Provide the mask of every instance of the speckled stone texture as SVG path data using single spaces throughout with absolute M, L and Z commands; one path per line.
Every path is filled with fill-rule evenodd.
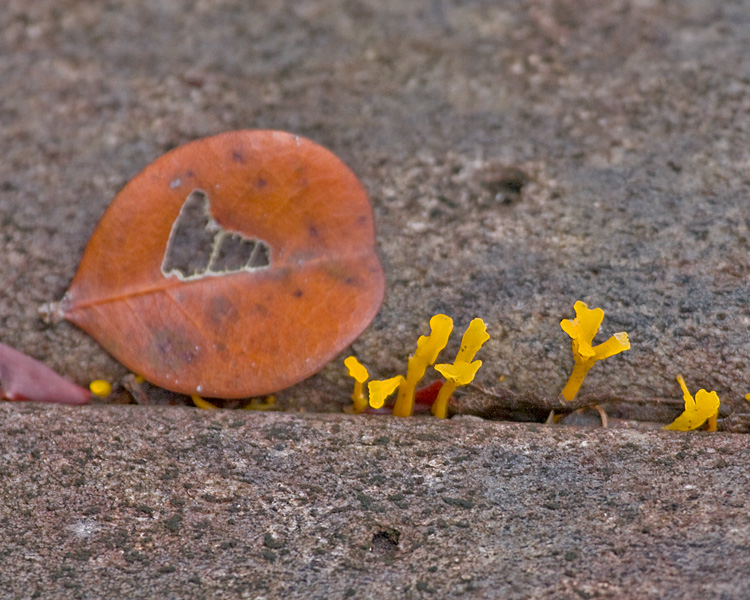
M 454 316 L 458 334 L 476 315 L 485 319 L 491 339 L 481 351 L 480 385 L 554 398 L 571 370 L 570 342 L 558 325 L 579 298 L 607 310 L 601 337 L 626 329 L 634 347 L 592 369 L 582 393 L 644 400 L 681 397 L 674 377 L 682 372 L 690 388 L 718 391 L 725 414 L 748 412 L 750 331 L 749 287 L 750 261 L 750 1 L 448 0 L 199 0 L 3 1 L 0 18 L 0 340 L 37 358 L 81 385 L 97 377 L 116 380 L 126 372 L 90 338 L 67 323 L 48 328 L 38 319 L 37 306 L 61 298 L 76 270 L 87 240 L 112 198 L 132 176 L 165 151 L 196 138 L 238 128 L 278 128 L 308 137 L 339 155 L 362 180 L 371 195 L 388 282 L 384 309 L 351 349 L 377 378 L 404 373 L 408 356 L 436 311 Z M 743 598 L 750 587 L 747 445 L 745 436 L 597 430 L 427 419 L 269 414 L 116 406 L 73 408 L 0 405 L 0 597 L 51 598 L 385 598 Z M 339 412 L 351 390 L 341 356 L 318 375 L 278 395 L 278 406 L 292 410 Z M 460 342 L 456 334 L 445 355 L 450 362 Z
M 448 421 L 371 416 L 263 414 L 233 411 L 207 413 L 185 408 L 74 408 L 0 405 L 0 596 L 7 598 L 456 598 L 609 598 L 744 598 L 750 585 L 749 450 L 743 435 L 669 434 L 490 423 L 473 418 Z
M 0 15 L 0 149 L 1 255 L 0 338 L 83 384 L 95 377 L 117 378 L 125 372 L 84 334 L 65 324 L 48 330 L 38 320 L 37 306 L 62 296 L 75 271 L 88 238 L 112 198 L 128 179 L 167 149 L 199 137 L 237 128 L 277 128 L 305 135 L 338 153 L 363 180 L 372 197 L 388 279 L 387 299 L 381 314 L 353 349 L 377 377 L 405 371 L 405 361 L 432 314 L 442 310 L 455 318 L 460 331 L 475 315 L 485 318 L 492 338 L 482 352 L 481 383 L 537 393 L 557 395 L 571 367 L 570 342 L 558 326 L 578 298 L 607 310 L 602 335 L 628 330 L 633 350 L 593 369 L 584 391 L 640 396 L 680 396 L 674 377 L 682 371 L 692 388 L 716 389 L 726 406 L 739 411 L 750 388 L 750 315 L 747 304 L 750 261 L 748 228 L 750 97 L 750 14 L 748 2 L 554 1 L 498 2 L 301 0 L 254 3 L 235 1 L 31 2 L 7 0 Z M 292 390 L 293 403 L 304 405 L 317 393 L 348 388 L 341 358 L 318 377 Z M 330 397 L 323 410 L 336 410 L 346 399 Z

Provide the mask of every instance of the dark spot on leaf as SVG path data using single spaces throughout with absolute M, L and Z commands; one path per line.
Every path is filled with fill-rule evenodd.
M 208 314 L 212 322 L 216 325 L 221 323 L 225 323 L 236 315 L 236 310 L 232 302 L 224 296 L 216 296 L 211 299 L 210 308 Z
M 299 289 L 298 289 L 293 292 L 294 297 L 295 297 L 299 298 L 303 296 L 303 291 Z
M 266 187 L 267 183 L 266 179 L 260 178 L 257 181 L 257 186 L 258 188 L 262 188 Z
M 245 163 L 245 160 L 244 156 L 241 151 L 238 150 L 234 150 L 232 154 L 232 159 L 236 162 L 243 164 Z

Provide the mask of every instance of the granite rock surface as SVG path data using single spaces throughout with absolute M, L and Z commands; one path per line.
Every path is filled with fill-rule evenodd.
M 726 406 L 739 411 L 750 388 L 748 286 L 748 139 L 750 124 L 747 2 L 599 2 L 531 1 L 507 4 L 438 0 L 418 3 L 329 0 L 272 1 L 250 8 L 242 1 L 65 3 L 33 3 L 9 0 L 0 16 L 0 145 L 0 212 L 3 217 L 0 323 L 1 339 L 83 384 L 95 377 L 115 379 L 126 372 L 83 333 L 67 325 L 47 329 L 38 319 L 37 306 L 61 298 L 76 270 L 87 239 L 114 195 L 133 175 L 165 151 L 189 140 L 231 129 L 274 127 L 307 136 L 338 153 L 365 182 L 375 208 L 381 254 L 388 273 L 387 300 L 377 320 L 352 348 L 377 376 L 399 373 L 431 316 L 440 310 L 454 317 L 459 330 L 477 315 L 485 319 L 492 338 L 483 351 L 482 383 L 550 395 L 559 392 L 571 367 L 569 341 L 558 326 L 578 298 L 607 311 L 601 335 L 628 330 L 633 350 L 592 370 L 586 390 L 646 397 L 680 395 L 673 377 L 682 372 L 692 387 L 718 390 Z M 316 378 L 293 389 L 294 403 L 348 385 L 340 359 Z
M 452 598 L 703 598 L 744 598 L 750 582 L 749 452 L 745 435 L 620 431 L 493 423 L 471 418 L 449 420 L 225 411 L 204 412 L 186 408 L 98 407 L 75 408 L 3 404 L 0 409 L 0 595 L 4 598 Z
M 167 150 L 199 137 L 240 128 L 282 129 L 303 135 L 333 150 L 359 175 L 371 195 L 388 282 L 385 306 L 351 349 L 377 378 L 400 374 L 433 313 L 450 314 L 459 332 L 477 315 L 486 321 L 491 339 L 482 350 L 481 387 L 555 398 L 572 368 L 569 339 L 558 327 L 579 298 L 606 311 L 601 338 L 625 330 L 633 349 L 593 368 L 582 393 L 643 400 L 645 422 L 672 418 L 647 408 L 659 398 L 681 398 L 674 376 L 682 372 L 691 388 L 718 391 L 724 416 L 748 412 L 749 287 L 750 5 L 747 1 L 573 1 L 348 0 L 31 2 L 5 0 L 0 15 L 0 339 L 84 386 L 93 378 L 118 380 L 128 373 L 87 335 L 68 324 L 44 326 L 36 308 L 65 294 L 89 237 L 111 200 L 129 179 Z M 750 586 L 747 452 L 745 436 L 499 424 L 465 417 L 451 421 L 225 411 L 206 413 L 183 408 L 96 406 L 78 409 L 3 403 L 0 413 L 0 596 L 11 598 L 194 597 L 300 598 L 465 597 L 528 598 L 742 598 Z M 278 395 L 278 406 L 290 411 L 339 412 L 351 392 L 341 356 L 318 375 Z M 455 335 L 445 354 L 459 348 Z

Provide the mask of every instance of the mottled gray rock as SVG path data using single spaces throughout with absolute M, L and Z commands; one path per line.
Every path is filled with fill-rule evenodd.
M 4 598 L 455 598 L 743 598 L 750 584 L 749 449 L 742 435 L 694 433 L 648 433 L 489 423 L 473 418 L 448 421 L 371 416 L 262 414 L 243 411 L 207 412 L 184 408 L 73 408 L 9 404 L 0 406 L 0 595 Z
M 607 310 L 601 337 L 626 329 L 633 349 L 594 368 L 582 392 L 644 400 L 681 397 L 674 376 L 683 373 L 691 389 L 717 389 L 725 414 L 748 411 L 743 395 L 750 391 L 749 232 L 750 4 L 742 1 L 525 1 L 271 0 L 250 5 L 242 0 L 66 2 L 4 1 L 0 17 L 0 339 L 84 385 L 95 377 L 118 379 L 126 372 L 83 333 L 65 323 L 50 329 L 38 320 L 37 306 L 59 298 L 69 285 L 89 236 L 114 195 L 141 168 L 172 147 L 202 136 L 239 128 L 276 128 L 306 136 L 336 152 L 361 177 L 372 197 L 389 285 L 384 309 L 352 349 L 376 378 L 404 372 L 407 358 L 435 312 L 453 315 L 459 333 L 475 315 L 485 318 L 492 338 L 481 352 L 480 385 L 555 398 L 571 369 L 570 342 L 558 326 L 578 298 Z M 0 405 L 0 595 L 15 598 L 183 597 L 314 598 L 449 597 L 455 595 L 507 598 L 741 598 L 750 586 L 746 437 L 503 425 L 478 421 L 265 414 L 108 406 L 73 408 Z M 309 380 L 279 395 L 279 405 L 289 410 L 338 411 L 347 401 L 350 385 L 341 358 Z M 665 422 L 667 414 L 647 411 L 638 418 Z
M 674 378 L 681 371 L 693 388 L 717 389 L 726 407 L 740 409 L 750 388 L 748 286 L 748 134 L 750 127 L 747 2 L 583 2 L 579 3 L 528 1 L 500 7 L 495 2 L 428 2 L 272 1 L 250 8 L 244 1 L 188 2 L 31 3 L 9 0 L 0 16 L 0 78 L 2 82 L 0 208 L 3 217 L 0 337 L 82 384 L 97 376 L 113 379 L 125 373 L 89 337 L 65 324 L 49 330 L 39 323 L 36 306 L 61 296 L 72 278 L 89 235 L 111 199 L 128 179 L 165 150 L 195 138 L 238 127 L 279 128 L 305 135 L 337 152 L 363 179 L 373 198 L 389 293 L 382 313 L 353 349 L 375 374 L 386 376 L 405 371 L 405 361 L 431 315 L 441 310 L 453 316 L 460 330 L 476 315 L 486 319 L 492 338 L 482 353 L 481 383 L 494 386 L 501 375 L 509 389 L 555 396 L 570 370 L 569 342 L 558 326 L 578 298 L 607 310 L 602 334 L 628 330 L 634 349 L 593 370 L 584 390 L 644 397 L 680 397 Z M 340 360 L 290 394 L 297 405 L 325 390 L 348 387 Z M 327 404 L 333 411 L 345 398 Z

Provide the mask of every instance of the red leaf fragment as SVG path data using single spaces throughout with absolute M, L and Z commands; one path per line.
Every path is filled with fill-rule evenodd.
M 417 390 L 415 394 L 415 404 L 426 406 L 431 406 L 437 398 L 438 394 L 444 383 L 444 380 L 437 380 L 432 383 Z
M 76 385 L 60 376 L 54 371 L 42 363 L 4 344 L 0 344 L 0 398 L 17 401 L 23 400 L 78 405 L 86 404 L 90 398 L 90 391 Z
M 367 194 L 355 175 L 331 152 L 304 138 L 278 131 L 235 131 L 189 143 L 158 158 L 127 184 L 112 203 L 92 235 L 78 272 L 58 309 L 66 319 L 88 332 L 119 361 L 154 384 L 176 392 L 223 398 L 258 396 L 278 391 L 315 373 L 347 346 L 365 329 L 377 312 L 384 294 L 384 274 L 375 250 L 374 220 Z

